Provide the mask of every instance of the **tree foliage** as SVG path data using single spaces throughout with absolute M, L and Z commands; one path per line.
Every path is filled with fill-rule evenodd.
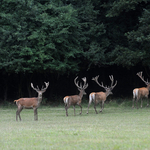
M 116 23 L 114 23 L 114 27 L 112 27 L 114 31 L 114 37 L 117 37 L 117 42 L 114 41 L 113 45 L 112 50 L 109 54 L 110 62 L 110 64 L 114 65 L 115 64 L 120 65 L 124 67 L 130 68 L 142 62 L 143 65 L 149 67 L 149 56 L 147 55 L 148 49 L 148 44 L 146 35 L 142 34 L 143 30 L 145 33 L 149 34 L 149 30 L 148 30 L 143 26 L 150 23 L 149 22 L 148 20 L 149 16 L 145 14 L 148 10 L 147 7 L 149 3 L 147 0 L 137 0 L 139 1 L 131 0 L 126 0 L 128 1 L 122 0 L 118 0 L 120 1 L 114 1 L 108 5 L 110 9 L 107 12 L 106 17 L 111 18 L 113 19 L 111 20 L 116 20 Z M 147 47 L 147 50 L 144 49 Z
M 39 74 L 46 74 L 55 76 L 75 74 L 87 70 L 91 70 L 94 68 L 103 68 L 117 65 L 126 68 L 131 68 L 139 65 L 146 68 L 150 69 L 150 55 L 149 51 L 150 35 L 150 2 L 146 0 L 72 0 L 1 0 L 0 4 L 0 69 L 3 77 L 9 78 L 9 76 L 18 74 L 20 76 L 18 86 L 21 87 L 21 83 L 23 80 L 24 75 Z M 4 85 L 7 86 L 7 81 Z M 9 87 L 5 88 L 9 90 Z
M 150 55 L 149 51 L 150 43 L 150 9 L 144 9 L 144 10 L 141 17 L 139 17 L 139 22 L 138 29 L 127 33 L 126 36 L 128 37 L 130 45 L 131 48 L 134 49 L 135 53 L 137 52 L 136 59 L 139 59 L 139 62 L 142 62 L 143 66 L 147 66 L 150 67 L 150 60 L 149 62 Z
M 135 65 L 140 61 L 144 60 L 143 65 L 147 64 L 149 56 L 146 55 L 149 45 L 149 10 L 148 6 L 149 2 L 146 0 L 119 0 L 97 1 L 85 0 L 81 1 L 73 0 L 75 1 L 63 0 L 54 1 L 26 0 L 2 0 L 0 7 L 1 12 L 0 15 L 0 24 L 1 22 L 0 31 L 1 35 L 0 40 L 0 68 L 8 72 L 17 72 L 15 73 L 24 72 L 41 72 L 49 70 L 51 72 L 58 72 L 62 73 L 79 71 L 84 59 L 85 67 L 90 68 L 93 66 L 99 66 L 112 65 L 116 64 L 131 67 Z M 130 55 L 130 58 L 126 57 Z
M 80 45 L 80 39 L 78 38 L 80 35 L 80 25 L 78 24 L 77 11 L 70 5 L 64 6 L 64 5 L 51 2 L 40 3 L 40 2 L 32 0 L 16 1 L 14 0 L 8 1 L 7 0 L 2 2 L 1 7 L 2 13 L 0 14 L 1 20 L 1 26 L 0 30 L 1 36 L 0 48 L 1 46 L 0 52 L 2 57 L 0 59 L 0 68 L 4 69 L 8 72 L 12 72 L 15 71 L 16 73 L 21 72 L 41 72 L 45 70 L 58 71 L 64 72 L 68 69 L 74 71 L 78 71 L 78 65 L 80 62 L 80 56 L 82 53 L 82 48 Z M 73 61 L 77 58 L 78 61 Z

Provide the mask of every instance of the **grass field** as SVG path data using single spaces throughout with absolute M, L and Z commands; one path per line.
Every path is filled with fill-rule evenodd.
M 21 112 L 22 122 L 16 122 L 15 120 L 16 106 L 8 107 L 0 107 L 0 149 L 3 150 L 96 150 L 134 150 L 150 150 L 150 107 L 148 108 L 145 107 L 141 109 L 133 109 L 125 104 L 125 103 L 117 105 L 113 103 L 110 104 L 106 104 L 103 112 L 96 115 L 94 110 L 93 105 L 91 105 L 88 116 L 86 113 L 87 109 L 87 105 L 83 104 L 83 111 L 82 115 L 78 115 L 80 110 L 76 105 L 76 116 L 73 115 L 73 109 L 71 106 L 68 111 L 69 115 L 67 118 L 65 115 L 65 110 L 63 106 L 54 107 L 42 106 L 38 109 L 38 121 L 34 121 L 33 110 L 29 109 L 26 109 Z M 100 110 L 99 106 L 97 106 L 97 110 Z

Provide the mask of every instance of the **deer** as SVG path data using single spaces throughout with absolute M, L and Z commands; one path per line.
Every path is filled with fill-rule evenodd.
M 64 104 L 65 104 L 66 116 L 68 116 L 68 108 L 72 105 L 73 105 L 74 111 L 74 117 L 75 115 L 75 106 L 77 105 L 81 108 L 80 115 L 82 114 L 82 108 L 81 104 L 83 95 L 86 95 L 85 89 L 88 87 L 88 83 L 86 83 L 86 77 L 82 78 L 82 79 L 84 83 L 82 86 L 81 82 L 79 87 L 78 81 L 76 81 L 78 77 L 78 75 L 74 80 L 74 82 L 77 87 L 79 91 L 79 94 L 78 95 L 66 96 L 63 98 Z
M 136 98 L 136 106 L 138 110 L 138 102 L 140 98 L 141 100 L 141 109 L 142 107 L 143 99 L 144 97 L 147 98 L 147 108 L 149 105 L 148 97 L 150 88 L 150 82 L 148 82 L 148 78 L 146 82 L 144 79 L 144 77 L 142 77 L 142 73 L 144 72 L 138 72 L 137 74 L 141 79 L 147 86 L 148 87 L 136 88 L 133 90 L 133 103 L 132 108 L 134 108 L 134 103 Z
M 46 87 L 44 89 L 42 85 L 41 91 L 37 85 L 37 88 L 34 88 L 33 83 L 31 83 L 31 87 L 38 93 L 38 97 L 28 98 L 21 98 L 17 100 L 14 100 L 14 103 L 15 101 L 18 108 L 16 112 L 16 121 L 18 121 L 18 115 L 21 122 L 21 118 L 20 113 L 24 108 L 27 109 L 31 109 L 31 107 L 34 111 L 34 120 L 37 121 L 38 119 L 37 110 L 40 105 L 40 104 L 42 100 L 42 94 L 45 92 L 49 85 L 49 81 L 48 83 L 44 82 Z
M 102 112 L 104 108 L 104 103 L 109 95 L 112 94 L 113 94 L 112 91 L 117 84 L 117 79 L 114 85 L 114 80 L 113 75 L 109 76 L 109 77 L 111 81 L 111 85 L 110 87 L 106 86 L 103 85 L 103 82 L 101 82 L 101 85 L 98 81 L 99 75 L 97 76 L 92 78 L 92 80 L 93 80 L 101 87 L 105 89 L 105 92 L 94 92 L 90 93 L 89 98 L 89 102 L 87 112 L 88 115 L 89 108 L 92 102 L 94 103 L 94 108 L 97 115 L 98 113 L 96 109 L 96 105 L 100 103 L 101 103 L 101 108 L 100 112 Z

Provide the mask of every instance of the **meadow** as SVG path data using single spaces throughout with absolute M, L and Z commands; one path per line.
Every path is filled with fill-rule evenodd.
M 63 105 L 55 107 L 49 106 L 45 106 L 41 105 L 38 110 L 38 121 L 34 121 L 33 113 L 33 109 L 24 109 L 21 113 L 22 121 L 16 122 L 15 117 L 17 107 L 14 105 L 8 107 L 0 106 L 0 149 L 3 150 L 68 150 L 131 150 L 146 150 L 150 149 L 150 107 L 145 107 L 147 104 L 143 104 L 144 108 L 134 109 L 131 108 L 132 103 L 128 101 L 128 105 L 125 101 L 117 105 L 115 102 L 111 102 L 106 104 L 104 109 L 102 113 L 97 114 L 96 115 L 92 104 L 89 110 L 89 114 L 86 114 L 87 108 L 87 104 L 83 104 L 83 110 L 82 115 L 79 115 L 80 110 L 78 106 L 76 106 L 76 116 L 73 115 L 73 109 L 71 106 L 68 111 L 69 116 L 67 118 L 65 115 L 65 110 Z M 97 106 L 97 110 L 100 110 L 100 106 Z

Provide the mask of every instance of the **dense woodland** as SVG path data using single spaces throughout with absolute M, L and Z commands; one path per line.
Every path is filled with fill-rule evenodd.
M 114 89 L 112 99 L 119 98 L 132 97 L 132 88 L 146 86 L 136 74 L 137 72 L 142 71 L 145 78 L 150 80 L 150 0 L 1 0 L 0 3 L 0 86 L 0 102 L 13 102 L 13 100 L 22 97 L 30 97 L 38 95 L 30 86 L 31 82 L 35 85 L 41 87 L 45 81 L 50 83 L 49 87 L 44 95 L 43 103 L 49 103 L 62 102 L 62 98 L 67 95 L 77 94 L 78 91 L 74 83 L 74 77 L 79 76 L 78 80 L 81 81 L 82 77 L 86 76 L 89 86 L 86 90 L 87 94 L 86 99 L 88 99 L 88 93 L 95 91 L 104 91 L 95 82 L 91 80 L 94 76 L 99 75 L 99 82 L 103 81 L 105 85 L 110 85 L 109 75 L 114 75 L 114 79 L 118 81 L 117 85 Z

